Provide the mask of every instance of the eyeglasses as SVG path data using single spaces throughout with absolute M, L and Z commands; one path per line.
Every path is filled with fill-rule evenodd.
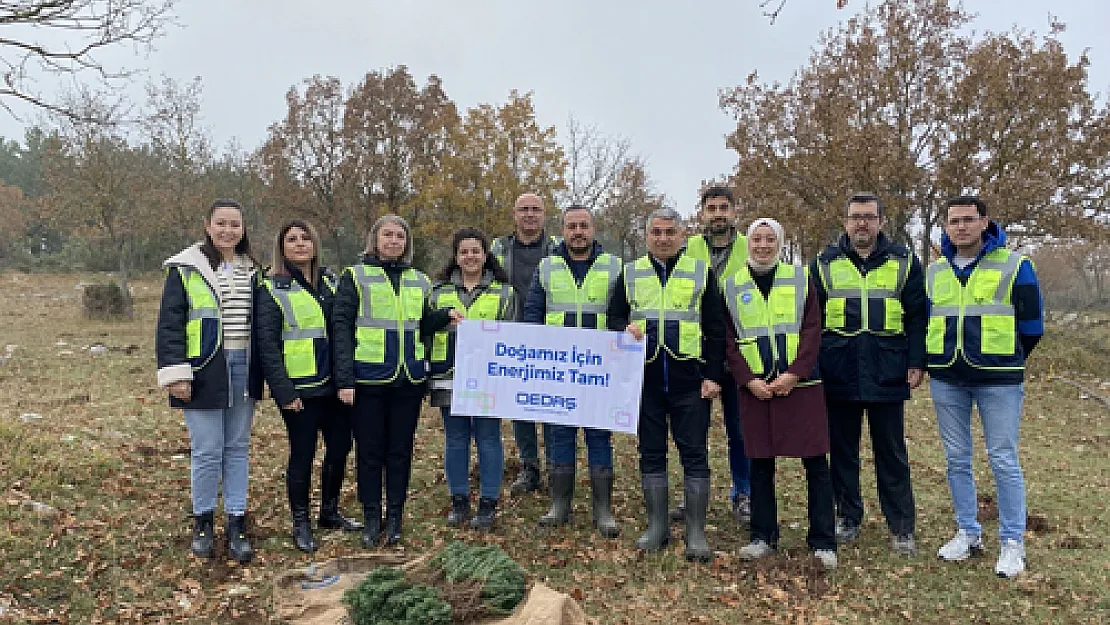
M 543 208 L 538 206 L 519 206 L 514 209 L 518 212 L 525 213 L 538 213 L 543 212 Z
M 982 217 L 978 216 L 966 216 L 964 217 L 954 217 L 947 220 L 948 225 L 954 227 L 962 225 L 965 226 L 969 226 L 981 221 Z
M 675 228 L 653 228 L 648 231 L 654 237 L 670 237 L 678 235 L 678 230 Z
M 876 214 L 851 214 L 846 216 L 846 220 L 858 223 L 872 223 L 877 222 L 880 218 L 880 216 Z

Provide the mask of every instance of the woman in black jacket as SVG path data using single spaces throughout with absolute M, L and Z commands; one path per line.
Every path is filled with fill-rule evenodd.
M 250 561 L 253 551 L 246 534 L 249 441 L 255 400 L 262 396 L 262 376 L 251 360 L 251 325 L 258 264 L 252 255 L 239 203 L 219 199 L 210 206 L 205 223 L 205 240 L 164 261 L 166 276 L 156 331 L 157 377 L 159 386 L 168 389 L 171 407 L 183 408 L 191 445 L 191 486 L 193 514 L 196 518 L 190 550 L 199 557 L 210 557 L 214 554 L 213 525 L 221 484 L 227 521 L 227 543 L 230 557 L 240 562 Z
M 349 408 L 337 401 L 332 376 L 329 328 L 336 284 L 334 275 L 319 262 L 319 238 L 314 228 L 303 220 L 293 219 L 280 228 L 274 244 L 272 275 L 262 280 L 258 302 L 255 342 L 263 373 L 286 426 L 290 448 L 286 476 L 287 492 L 292 520 L 292 533 L 296 547 L 305 553 L 317 549 L 309 519 L 309 497 L 311 469 L 315 454 L 318 435 L 321 431 L 326 445 L 321 475 L 321 502 L 318 523 L 321 528 L 358 531 L 362 525 L 339 514 L 339 498 L 347 457 L 353 443 Z
M 383 472 L 386 483 L 386 544 L 393 545 L 400 541 L 403 512 L 409 482 L 415 432 L 426 387 L 427 368 L 424 341 L 438 330 L 462 320 L 462 314 L 453 309 L 432 310 L 427 301 L 432 287 L 427 275 L 412 267 L 413 243 L 408 224 L 398 215 L 384 215 L 370 229 L 363 261 L 345 270 L 341 276 L 334 306 L 335 377 L 340 400 L 355 407 L 352 421 L 357 450 L 358 490 L 366 521 L 362 541 L 366 547 L 376 546 L 382 533 L 381 502 Z

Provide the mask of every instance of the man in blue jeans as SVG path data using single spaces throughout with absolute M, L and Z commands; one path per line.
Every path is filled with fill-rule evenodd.
M 606 312 L 610 298 L 623 266 L 619 257 L 604 252 L 595 239 L 591 212 L 586 206 L 572 205 L 563 212 L 563 240 L 551 255 L 541 260 L 530 288 L 524 308 L 523 322 L 577 328 L 606 329 Z M 552 502 L 551 509 L 538 520 L 541 526 L 554 528 L 570 522 L 574 489 L 578 427 L 545 423 L 544 434 L 548 447 L 549 473 L 548 477 Z M 611 432 L 603 429 L 583 428 L 586 445 L 592 494 L 592 521 L 604 538 L 619 537 L 620 529 L 611 512 L 611 498 L 614 477 Z
M 1024 535 L 1026 519 L 1025 485 L 1018 457 L 1019 430 L 1024 394 L 1024 362 L 1043 334 L 1042 299 L 1031 260 L 1005 248 L 1006 235 L 999 225 L 987 217 L 987 205 L 976 196 L 959 196 L 948 201 L 941 258 L 930 265 L 925 279 L 930 308 L 926 344 L 931 393 L 947 460 L 947 474 L 957 525 L 957 534 L 937 551 L 940 559 L 960 562 L 983 551 L 972 465 L 971 411 L 973 403 L 978 407 L 990 466 L 996 483 L 999 518 L 1000 553 L 994 571 L 1001 577 L 1013 578 L 1025 570 Z

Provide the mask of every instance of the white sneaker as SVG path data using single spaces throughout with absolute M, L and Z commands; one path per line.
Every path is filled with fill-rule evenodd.
M 1000 554 L 995 567 L 995 571 L 998 576 L 1008 578 L 1013 578 L 1025 570 L 1025 554 L 1024 545 L 1016 540 L 1012 539 L 1008 539 L 1003 541 L 1001 545 Z
M 822 550 L 815 550 L 813 554 L 821 563 L 826 570 L 831 570 L 837 568 L 838 560 L 836 552 L 832 550 L 820 549 Z
M 747 545 L 741 548 L 738 552 L 739 557 L 744 560 L 754 560 L 762 558 L 772 554 L 775 550 L 767 542 L 761 539 L 756 539 Z
M 979 535 L 973 535 L 962 529 L 959 529 L 953 538 L 940 548 L 937 553 L 938 557 L 947 561 L 963 561 L 974 555 L 981 555 L 983 550 L 981 538 Z

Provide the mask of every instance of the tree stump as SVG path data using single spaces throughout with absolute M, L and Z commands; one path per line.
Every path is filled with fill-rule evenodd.
M 83 296 L 82 300 L 84 316 L 91 319 L 106 320 L 126 318 L 128 314 L 126 303 L 121 287 L 116 283 L 87 285 L 83 288 Z

